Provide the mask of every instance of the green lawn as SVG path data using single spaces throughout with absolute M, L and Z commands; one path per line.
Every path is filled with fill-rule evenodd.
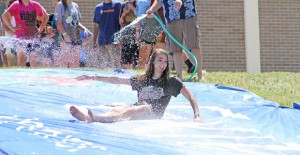
M 252 74 L 241 72 L 209 72 L 204 74 L 204 78 L 203 83 L 216 84 L 227 86 L 230 86 L 242 88 L 252 92 L 264 98 L 264 99 L 276 102 L 284 106 L 290 106 L 291 108 L 293 102 L 300 102 L 300 73 L 282 72 L 273 72 L 257 74 Z M 190 76 L 186 74 L 184 76 L 186 79 Z

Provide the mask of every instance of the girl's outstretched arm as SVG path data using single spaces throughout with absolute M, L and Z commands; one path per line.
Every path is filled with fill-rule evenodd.
M 189 100 L 190 103 L 194 112 L 194 121 L 199 123 L 202 122 L 201 117 L 200 119 L 200 114 L 197 102 L 189 90 L 184 86 L 183 86 L 180 92 L 181 92 L 186 99 Z
M 75 79 L 80 81 L 81 80 L 95 80 L 99 81 L 106 82 L 114 84 L 124 84 L 129 85 L 131 84 L 130 79 L 126 78 L 112 77 L 98 76 L 94 76 L 82 75 L 75 78 Z

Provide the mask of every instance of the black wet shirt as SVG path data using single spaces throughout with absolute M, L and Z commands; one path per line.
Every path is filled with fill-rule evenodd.
M 180 92 L 181 88 L 182 89 L 183 85 L 182 81 L 179 78 L 175 77 L 171 77 L 168 81 L 164 86 L 159 86 L 158 84 L 158 80 L 150 79 L 145 80 L 140 83 L 137 79 L 137 77 L 132 77 L 131 79 L 131 83 L 132 89 L 137 91 L 138 93 L 138 102 L 140 103 L 145 102 L 151 105 L 152 107 L 153 112 L 160 117 L 162 117 L 166 108 L 170 101 L 171 97 L 172 96 L 177 97 L 177 96 Z

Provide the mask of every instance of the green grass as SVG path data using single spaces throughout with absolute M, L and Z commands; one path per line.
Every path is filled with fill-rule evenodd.
M 227 86 L 237 87 L 242 88 L 254 93 L 259 96 L 267 100 L 276 102 L 282 105 L 291 107 L 293 102 L 300 102 L 300 73 L 282 72 L 273 72 L 257 74 L 251 74 L 242 72 L 209 72 L 204 74 L 204 79 L 201 83 L 217 84 Z M 184 74 L 184 78 L 187 79 L 190 75 Z
M 300 102 L 300 73 L 282 72 L 272 72 L 257 74 L 251 74 L 243 72 L 206 72 L 204 75 L 204 80 L 200 83 L 217 84 L 226 86 L 237 87 L 242 88 L 254 93 L 259 96 L 267 100 L 275 102 L 281 104 L 279 105 L 287 106 L 291 107 L 293 102 Z M 183 72 L 184 79 L 188 79 L 191 75 Z M 145 71 L 143 70 L 134 70 L 135 72 L 142 73 Z M 104 69 L 86 68 L 84 69 L 98 70 L 102 70 Z M 173 70 L 170 74 L 177 75 Z M 0 68 L 3 69 L 5 68 Z

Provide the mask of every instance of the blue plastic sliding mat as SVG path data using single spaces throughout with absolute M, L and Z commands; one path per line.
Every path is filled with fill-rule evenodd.
M 191 91 L 198 102 L 203 123 L 193 123 L 193 111 L 188 101 L 181 94 L 176 98 L 172 98 L 163 118 L 159 120 L 149 120 L 127 121 L 106 124 L 102 123 L 88 123 L 75 120 L 69 113 L 69 105 L 75 105 L 84 110 L 91 109 L 96 113 L 102 113 L 112 109 L 112 105 L 123 105 L 132 104 L 137 101 L 137 93 L 128 85 L 118 85 L 90 80 L 78 81 L 73 78 L 84 74 L 89 75 L 116 76 L 126 78 L 136 73 L 125 70 L 112 72 L 106 71 L 59 69 L 1 69 L 0 75 L 0 155 L 72 155 L 77 154 L 82 155 L 117 154 L 171 154 L 181 155 L 204 154 L 253 154 L 257 155 L 272 154 L 300 154 L 300 110 L 282 107 L 275 103 L 264 99 L 248 91 L 238 88 L 198 83 L 184 83 Z

